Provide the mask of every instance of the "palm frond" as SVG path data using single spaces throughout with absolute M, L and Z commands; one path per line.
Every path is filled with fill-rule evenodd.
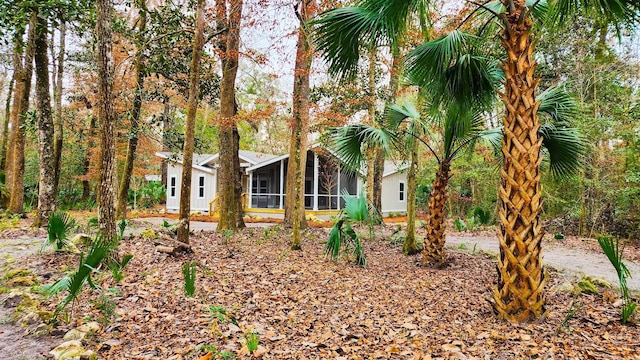
M 455 101 L 466 106 L 486 106 L 495 100 L 495 91 L 499 86 L 504 76 L 495 59 L 478 53 L 478 48 L 474 44 L 478 38 L 473 35 L 458 30 L 454 30 L 446 36 L 419 46 L 408 54 L 405 63 L 405 82 L 428 90 L 435 103 L 446 103 Z
M 577 129 L 561 125 L 557 126 L 553 124 L 543 124 L 540 128 L 539 132 L 543 139 L 543 145 L 549 156 L 550 169 L 553 175 L 557 177 L 566 177 L 576 173 L 582 166 L 587 147 L 585 138 L 579 133 Z
M 55 250 L 61 250 L 68 245 L 68 237 L 70 233 L 76 225 L 76 221 L 69 213 L 63 212 L 55 212 L 49 215 L 47 230 L 48 235 L 47 240 L 47 244 L 50 244 L 54 246 Z
M 364 157 L 363 152 L 363 145 L 370 146 L 378 146 L 383 148 L 386 152 L 390 152 L 392 142 L 395 141 L 396 135 L 387 130 L 361 124 L 356 124 L 343 127 L 329 129 L 329 131 L 332 142 L 330 148 L 345 165 L 344 171 L 353 172 L 358 172 Z
M 571 95 L 562 87 L 550 87 L 537 96 L 537 100 L 540 101 L 540 105 L 538 109 L 538 114 L 549 116 L 555 124 L 566 124 L 576 116 L 578 112 L 578 105 Z
M 349 194 L 344 188 L 342 194 L 345 204 L 343 211 L 347 219 L 351 222 L 363 222 L 369 219 L 369 211 L 368 207 L 364 193 L 362 193 L 357 197 Z
M 633 0 L 558 0 L 553 3 L 551 12 L 553 21 L 557 23 L 561 23 L 565 21 L 573 21 L 577 15 L 584 15 L 589 17 L 603 19 L 615 27 L 619 35 L 622 28 L 626 27 L 630 28 L 638 23 L 640 10 L 640 2 Z

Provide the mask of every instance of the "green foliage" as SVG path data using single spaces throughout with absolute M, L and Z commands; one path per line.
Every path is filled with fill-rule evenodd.
M 195 285 L 197 265 L 196 262 L 185 262 L 182 267 L 182 270 L 184 282 L 184 292 L 186 296 L 190 297 L 194 296 L 195 292 Z
M 120 241 L 123 239 L 125 230 L 129 223 L 129 222 L 125 217 L 118 222 L 118 232 L 117 237 L 119 242 Z
M 328 240 L 325 245 L 324 249 L 325 255 L 330 257 L 333 261 L 337 261 L 341 252 L 349 257 L 353 257 L 355 264 L 359 266 L 366 266 L 366 259 L 364 255 L 360 238 L 356 233 L 350 223 L 358 223 L 362 224 L 366 221 L 372 222 L 373 218 L 370 214 L 370 210 L 363 193 L 358 197 L 351 196 L 344 190 L 343 195 L 345 202 L 344 208 L 340 213 L 340 218 L 331 229 Z
M 56 251 L 60 251 L 68 245 L 68 240 L 69 234 L 76 226 L 76 221 L 69 213 L 63 212 L 55 212 L 49 215 L 47 230 L 48 235 L 47 240 L 43 247 L 47 245 L 53 245 Z
M 19 226 L 19 222 L 21 215 L 19 214 L 11 214 L 7 212 L 3 212 L 1 213 L 0 214 L 0 232 L 4 232 L 2 231 L 9 229 L 13 229 Z
M 101 317 L 96 320 L 101 323 L 106 324 L 111 322 L 111 320 L 115 315 L 116 304 L 109 296 L 105 294 L 106 295 L 102 295 L 93 301 L 93 307 L 100 311 Z
M 631 317 L 635 312 L 637 308 L 637 304 L 632 299 L 626 280 L 632 276 L 623 261 L 623 254 L 624 248 L 621 248 L 620 243 L 620 239 L 613 239 L 613 237 L 603 235 L 597 237 L 598 242 L 603 251 L 610 261 L 617 272 L 620 284 L 620 288 L 624 303 L 622 310 L 622 323 L 627 323 Z
M 480 207 L 475 207 L 472 212 L 472 217 L 476 219 L 479 223 L 483 225 L 487 225 L 490 223 L 491 219 L 491 213 L 488 211 L 486 211 Z
M 65 309 L 67 305 L 76 300 L 84 286 L 84 284 L 88 282 L 92 288 L 96 287 L 91 278 L 91 274 L 98 271 L 99 266 L 108 256 L 113 249 L 113 245 L 99 236 L 92 243 L 87 253 L 81 256 L 77 270 L 54 283 L 43 288 L 50 296 L 66 290 L 67 295 L 56 307 L 52 318 L 53 322 L 64 308 Z
M 458 219 L 454 221 L 454 227 L 455 227 L 457 231 L 462 232 L 467 230 L 467 225 L 463 219 Z
M 247 348 L 250 353 L 252 353 L 258 349 L 259 341 L 259 334 L 256 332 L 252 330 L 252 331 L 248 332 L 245 336 L 247 343 Z
M 133 254 L 128 254 L 124 256 L 119 261 L 117 258 L 113 258 L 109 259 L 108 264 L 109 269 L 110 267 L 113 279 L 117 282 L 121 282 L 124 277 L 124 272 L 123 274 L 124 269 L 133 257 Z

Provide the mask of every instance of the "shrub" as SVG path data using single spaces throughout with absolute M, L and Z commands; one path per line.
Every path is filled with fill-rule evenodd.
M 184 291 L 185 295 L 190 297 L 194 296 L 195 292 L 195 284 L 197 264 L 194 262 L 185 262 L 182 267 L 182 269 L 184 280 Z

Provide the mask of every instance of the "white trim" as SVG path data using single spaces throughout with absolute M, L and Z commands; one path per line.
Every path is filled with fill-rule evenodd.
M 198 181 L 196 189 L 197 189 L 197 199 L 204 199 L 206 195 L 206 179 L 205 175 L 198 175 L 197 180 Z M 199 194 L 202 193 L 202 196 Z
M 407 201 L 407 188 L 406 181 L 401 180 L 400 182 L 399 180 L 399 189 L 398 187 L 399 192 L 399 196 L 398 201 L 403 202 L 403 203 Z
M 168 196 L 170 198 L 177 198 L 177 175 L 170 175 L 169 177 Z M 172 194 L 173 191 L 173 196 Z
M 253 170 L 261 168 L 265 166 L 270 165 L 279 161 L 289 158 L 289 153 L 282 155 L 256 164 L 247 168 L 246 171 L 248 173 Z
M 284 159 L 281 159 L 280 162 L 280 200 L 279 209 L 284 209 L 283 199 L 284 195 L 284 175 L 285 177 L 284 170 Z
M 317 153 L 313 152 L 312 152 L 314 156 L 314 172 L 313 179 L 314 183 L 313 196 L 313 210 L 316 211 L 318 210 L 318 186 L 319 180 L 318 182 L 319 176 L 319 159 Z
M 253 207 L 252 201 L 253 187 L 252 182 L 253 184 L 253 172 L 251 172 L 250 174 L 249 172 L 248 186 L 247 193 L 249 194 L 248 199 L 248 207 L 251 208 Z

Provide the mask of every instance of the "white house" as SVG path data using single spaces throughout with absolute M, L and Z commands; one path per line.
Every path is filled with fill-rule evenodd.
M 289 154 L 276 155 L 240 150 L 239 155 L 243 171 L 243 200 L 245 215 L 279 218 L 284 217 L 285 185 Z M 364 187 L 362 174 L 355 175 L 341 172 L 339 161 L 328 151 L 315 145 L 307 154 L 305 177 L 305 205 L 307 213 L 326 219 L 336 214 L 344 203 L 340 195 L 344 188 L 350 195 L 357 195 Z M 217 172 L 220 165 L 218 153 L 194 155 L 192 171 L 191 198 L 191 211 L 200 211 L 204 213 L 215 214 L 216 210 L 218 185 Z M 383 174 L 382 191 L 382 214 L 406 212 L 406 173 L 401 170 L 405 169 L 391 161 L 386 161 Z M 169 160 L 168 166 L 166 208 L 168 212 L 178 213 L 182 171 L 182 161 L 171 157 L 171 153 L 157 152 L 157 156 Z

